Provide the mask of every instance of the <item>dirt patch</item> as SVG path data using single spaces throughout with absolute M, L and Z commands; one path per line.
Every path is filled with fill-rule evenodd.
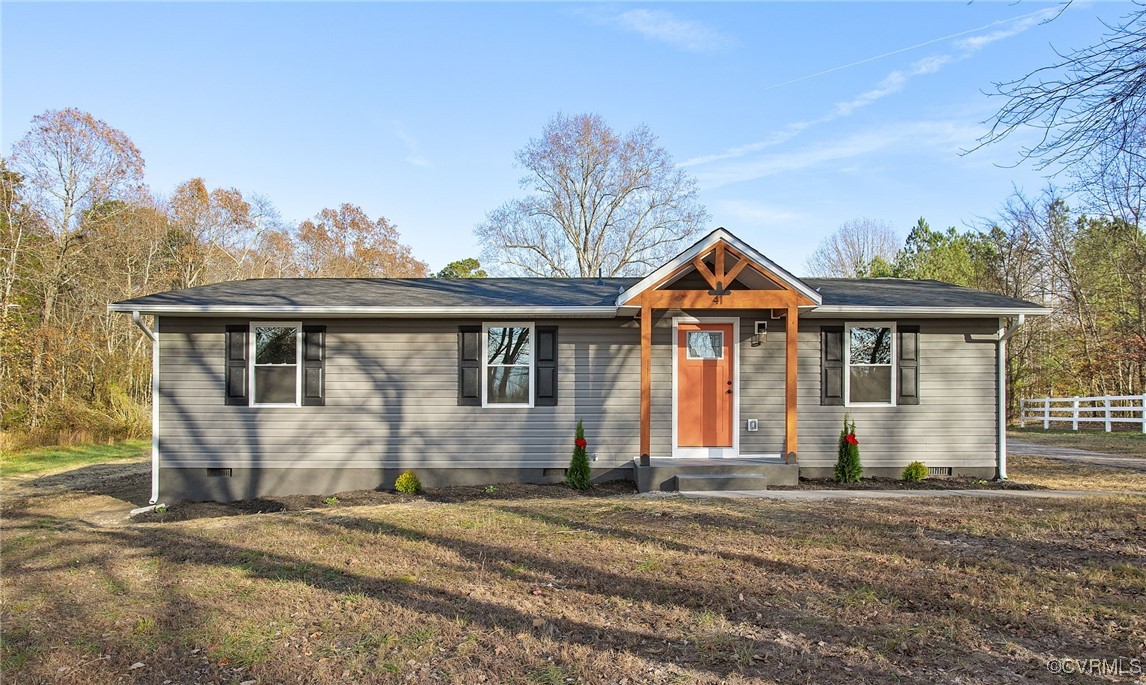
M 141 523 L 157 523 L 243 515 L 314 510 L 335 510 L 339 508 L 401 504 L 422 501 L 442 503 L 460 503 L 490 500 L 558 499 L 584 497 L 604 497 L 635 494 L 635 484 L 628 481 L 614 481 L 597 485 L 587 492 L 579 492 L 561 484 L 501 484 L 493 486 L 458 486 L 431 489 L 417 495 L 375 490 L 360 490 L 337 493 L 331 496 L 305 495 L 271 496 L 226 503 L 182 501 L 162 511 L 155 511 L 135 516 L 134 520 Z
M 799 486 L 769 486 L 774 490 L 912 490 L 919 491 L 962 490 L 1046 490 L 1046 486 L 1009 480 L 1001 481 L 988 481 L 964 477 L 930 478 L 917 482 L 910 482 L 889 478 L 874 477 L 862 479 L 859 483 L 840 483 L 832 479 L 818 479 L 800 478 Z

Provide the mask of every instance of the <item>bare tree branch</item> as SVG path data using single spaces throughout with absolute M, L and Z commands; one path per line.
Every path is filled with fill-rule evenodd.
M 639 273 L 671 256 L 699 231 L 709 216 L 697 201 L 697 182 L 677 167 L 645 126 L 619 137 L 596 114 L 570 116 L 559 115 L 548 123 L 542 134 L 517 153 L 518 162 L 530 172 L 520 183 L 530 194 L 491 211 L 476 230 L 483 247 L 482 260 L 507 273 L 537 276 L 595 276 L 599 271 L 609 275 Z

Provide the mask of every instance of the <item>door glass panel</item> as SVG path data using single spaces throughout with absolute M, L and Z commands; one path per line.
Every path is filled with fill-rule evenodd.
M 723 331 L 686 331 L 686 338 L 687 359 L 721 359 L 723 354 Z

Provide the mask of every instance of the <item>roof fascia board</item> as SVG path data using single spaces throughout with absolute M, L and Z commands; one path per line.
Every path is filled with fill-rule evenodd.
M 651 273 L 636 284 L 620 294 L 616 301 L 619 306 L 624 305 L 640 293 L 660 282 L 682 267 L 692 262 L 695 257 L 702 254 L 722 240 L 746 257 L 760 265 L 781 280 L 782 284 L 804 295 L 817 305 L 822 302 L 822 298 L 818 292 L 796 277 L 723 228 L 717 228 L 699 241 Z
M 411 318 L 458 317 L 470 318 L 495 315 L 516 316 L 611 317 L 617 315 L 617 306 L 525 307 L 373 307 L 351 306 L 299 306 L 293 307 L 275 306 L 261 307 L 246 305 L 163 305 L 145 306 L 114 303 L 107 306 L 111 312 L 140 312 L 147 315 L 160 314 L 178 314 L 204 316 L 219 315 L 279 316 L 286 315 L 302 315 L 315 316 L 334 315 L 339 316 Z
M 828 305 L 814 308 L 808 312 L 807 316 L 818 318 L 852 315 L 923 317 L 991 317 L 1024 315 L 1037 316 L 1048 316 L 1054 311 L 1048 308 L 1000 307 L 953 307 L 931 306 L 893 306 L 881 307 L 846 305 Z

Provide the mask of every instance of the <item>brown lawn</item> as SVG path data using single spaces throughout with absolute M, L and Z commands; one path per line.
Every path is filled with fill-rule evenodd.
M 1139 457 L 1146 458 L 1146 437 L 1137 426 L 1123 425 L 1118 426 L 1121 429 L 1107 433 L 1100 429 L 1090 428 L 1077 431 L 1055 429 L 1045 430 L 1040 427 L 1015 428 L 1008 430 L 1008 437 L 1041 444 L 1079 449 L 1122 456 Z
M 1094 490 L 1146 492 L 1146 470 L 1097 465 L 1083 464 L 1038 456 L 1020 455 L 1011 455 L 1008 459 L 1008 475 L 1011 480 L 1058 490 Z
M 393 497 L 388 503 L 144 523 L 122 523 L 124 488 L 108 475 L 79 489 L 8 483 L 3 503 L 2 666 L 4 683 L 327 683 L 360 682 L 564 683 L 725 682 L 846 683 L 1065 681 L 1047 670 L 1048 659 L 1135 658 L 1146 652 L 1146 508 L 1140 496 L 1079 499 L 927 499 L 798 503 L 575 495 L 561 488 L 516 489 L 451 502 Z

